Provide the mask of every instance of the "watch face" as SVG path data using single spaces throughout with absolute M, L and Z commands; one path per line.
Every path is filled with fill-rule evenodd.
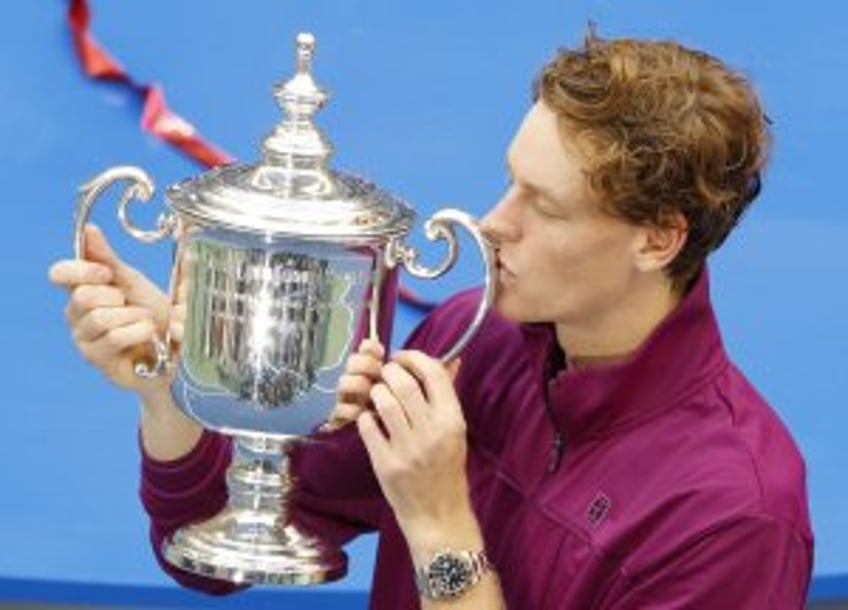
M 436 594 L 449 596 L 461 594 L 469 586 L 471 579 L 471 569 L 467 561 L 454 555 L 445 553 L 437 555 L 429 567 L 429 580 Z

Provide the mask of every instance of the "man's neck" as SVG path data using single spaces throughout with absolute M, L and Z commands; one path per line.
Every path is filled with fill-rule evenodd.
M 680 301 L 681 297 L 664 284 L 660 287 L 633 293 L 630 298 L 620 303 L 605 315 L 597 316 L 584 324 L 573 324 L 561 323 L 555 324 L 558 343 L 566 355 L 568 368 L 584 368 L 626 361 L 635 352 L 663 320 L 667 317 Z

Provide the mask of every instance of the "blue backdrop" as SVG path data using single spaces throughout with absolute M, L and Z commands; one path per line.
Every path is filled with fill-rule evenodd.
M 658 0 L 401 2 L 371 0 L 324 2 L 253 0 L 249 2 L 158 0 L 111 2 L 92 0 L 95 35 L 140 81 L 160 81 L 173 108 L 191 120 L 206 136 L 242 160 L 255 158 L 259 141 L 281 116 L 270 94 L 271 85 L 292 73 L 292 41 L 297 31 L 310 30 L 318 36 L 317 77 L 335 96 L 319 120 L 337 147 L 334 165 L 361 173 L 413 202 L 423 217 L 448 203 L 480 214 L 497 199 L 504 182 L 504 149 L 528 103 L 531 78 L 558 45 L 578 42 L 589 20 L 597 21 L 601 34 L 673 38 L 718 54 L 754 79 L 774 120 L 775 152 L 763 195 L 713 263 L 714 295 L 730 352 L 784 418 L 806 455 L 817 544 L 814 597 L 848 596 L 847 422 L 848 277 L 845 273 L 848 207 L 837 188 L 848 131 L 848 37 L 844 36 L 848 5 L 840 1 L 745 3 L 729 0 L 670 2 Z M 137 498 L 137 404 L 89 369 L 73 350 L 63 320 L 64 295 L 46 282 L 48 264 L 71 253 L 71 215 L 77 185 L 111 164 L 131 163 L 145 167 L 162 187 L 201 169 L 138 128 L 138 101 L 118 86 L 90 83 L 77 67 L 65 21 L 65 1 L 4 2 L 0 27 L 0 183 L 4 187 L 2 255 L 2 370 L 6 395 L 0 417 L 4 436 L 0 445 L 0 598 L 81 601 L 130 600 L 152 604 L 196 604 L 198 598 L 178 590 L 158 572 L 147 546 L 146 527 Z M 311 595 L 314 607 L 364 607 L 374 541 L 367 539 L 354 545 L 351 577 Z M 94 215 L 126 258 L 164 282 L 170 254 L 165 246 L 140 246 L 124 236 L 105 204 Z M 432 285 L 408 284 L 434 299 L 478 280 L 479 267 L 470 255 L 451 278 Z M 256 591 L 221 604 L 263 607 L 304 593 Z M 416 319 L 416 312 L 402 310 L 395 339 L 402 339 Z

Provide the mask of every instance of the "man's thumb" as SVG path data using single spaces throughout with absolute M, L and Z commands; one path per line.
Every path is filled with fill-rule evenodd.
M 84 238 L 85 244 L 84 251 L 84 255 L 87 260 L 104 264 L 110 267 L 117 276 L 124 272 L 126 268 L 125 264 L 113 249 L 100 229 L 96 226 L 92 224 L 87 224 L 84 229 Z
M 452 382 L 455 382 L 459 372 L 462 363 L 461 359 L 457 357 L 452 360 L 445 365 L 447 369 L 449 375 Z

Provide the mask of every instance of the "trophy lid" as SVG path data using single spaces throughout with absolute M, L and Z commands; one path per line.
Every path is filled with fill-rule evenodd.
M 314 35 L 302 33 L 297 36 L 297 69 L 293 78 L 274 87 L 275 97 L 287 116 L 262 143 L 262 160 L 258 163 L 226 165 L 168 187 L 167 196 L 175 210 L 200 224 L 262 234 L 269 237 L 286 236 L 307 239 L 353 242 L 386 240 L 391 236 L 408 233 L 415 214 L 409 205 L 362 178 L 328 169 L 327 162 L 333 150 L 331 144 L 314 123 L 314 115 L 327 101 L 329 95 L 314 82 L 311 72 L 311 62 L 315 46 Z

